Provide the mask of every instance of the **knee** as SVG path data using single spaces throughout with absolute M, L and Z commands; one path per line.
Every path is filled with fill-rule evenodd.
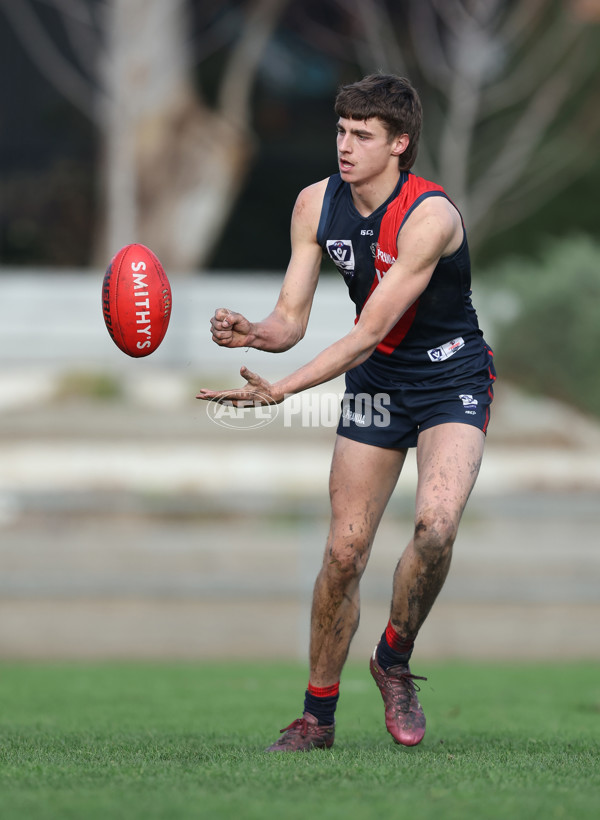
M 457 531 L 457 524 L 451 514 L 446 510 L 442 508 L 423 511 L 416 519 L 414 535 L 414 549 L 423 561 L 436 563 L 450 558 Z
M 326 547 L 324 559 L 324 568 L 329 576 L 335 578 L 337 582 L 343 585 L 358 581 L 362 576 L 367 564 L 369 552 L 369 544 L 358 543 L 354 540 L 344 542 L 337 541 L 329 542 Z

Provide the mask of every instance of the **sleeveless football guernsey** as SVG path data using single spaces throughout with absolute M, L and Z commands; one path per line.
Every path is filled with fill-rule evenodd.
M 453 255 L 440 259 L 425 290 L 377 347 L 371 358 L 379 367 L 389 371 L 390 376 L 411 381 L 455 379 L 461 373 L 488 368 L 492 353 L 483 338 L 471 299 L 471 280 L 469 251 L 465 234 L 459 249 Z M 337 174 L 329 177 L 318 228 L 317 240 L 345 280 L 350 297 L 356 306 L 357 320 L 365 303 L 397 257 L 397 237 L 406 220 L 417 206 L 429 196 L 442 196 L 449 199 L 441 186 L 407 172 L 401 172 L 398 184 L 388 200 L 367 217 L 360 215 L 353 203 L 350 186 Z

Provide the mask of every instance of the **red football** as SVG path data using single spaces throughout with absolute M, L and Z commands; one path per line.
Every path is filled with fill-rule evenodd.
M 103 315 L 110 336 L 121 350 L 132 357 L 142 357 L 153 353 L 163 340 L 170 320 L 172 299 L 169 281 L 157 256 L 148 248 L 141 244 L 134 243 L 125 246 L 114 256 L 104 275 L 102 294 Z

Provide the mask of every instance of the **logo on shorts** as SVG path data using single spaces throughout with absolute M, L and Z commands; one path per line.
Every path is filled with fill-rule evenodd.
M 478 400 L 474 398 L 471 394 L 460 394 L 458 398 L 462 401 L 464 409 L 467 414 L 475 415 L 478 405 Z
M 327 240 L 327 250 L 330 257 L 338 269 L 342 273 L 345 278 L 353 278 L 355 270 L 355 260 L 353 248 L 351 240 Z
M 364 426 L 366 422 L 366 414 L 353 411 L 346 407 L 343 411 L 342 415 L 342 419 L 347 420 L 356 424 Z
M 390 424 L 391 415 L 388 407 L 392 401 L 388 393 L 377 393 L 372 395 L 367 393 L 350 394 L 346 393 L 343 398 L 342 403 L 341 426 L 346 428 L 355 425 L 364 427 L 387 428 Z
M 441 346 L 431 349 L 427 351 L 429 357 L 432 362 L 444 361 L 453 355 L 465 345 L 464 339 L 460 336 L 459 338 L 452 340 Z

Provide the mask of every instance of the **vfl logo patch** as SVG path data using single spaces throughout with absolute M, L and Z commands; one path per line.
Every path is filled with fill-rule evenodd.
M 459 337 L 439 347 L 434 348 L 427 351 L 428 356 L 432 362 L 444 361 L 453 355 L 465 345 L 463 338 Z
M 471 394 L 460 394 L 459 398 L 462 402 L 466 413 L 471 415 L 475 415 L 478 405 L 478 400 L 474 398 Z
M 355 269 L 355 260 L 353 248 L 351 240 L 327 240 L 326 246 L 330 257 L 336 266 L 345 277 L 353 277 Z

